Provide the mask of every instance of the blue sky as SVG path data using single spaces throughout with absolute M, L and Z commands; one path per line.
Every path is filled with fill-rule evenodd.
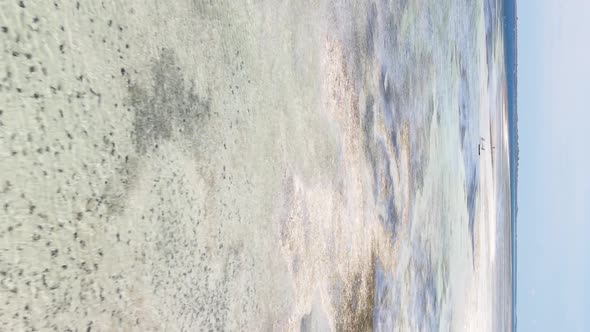
M 590 0 L 518 0 L 518 104 L 520 156 L 518 206 L 518 281 L 517 310 L 519 331 L 590 331 L 590 175 L 590 64 Z

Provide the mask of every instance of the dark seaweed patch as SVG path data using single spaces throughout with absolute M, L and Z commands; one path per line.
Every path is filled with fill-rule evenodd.
M 142 154 L 147 152 L 149 148 L 156 146 L 158 141 L 169 140 L 175 138 L 173 134 L 177 132 L 190 139 L 194 137 L 195 133 L 199 126 L 209 114 L 211 103 L 194 92 L 194 82 L 188 88 L 183 75 L 183 69 L 176 64 L 175 56 L 171 50 L 164 49 L 152 68 L 153 86 L 145 89 L 137 85 L 130 86 L 129 91 L 131 102 L 135 110 L 134 131 L 133 137 L 137 151 Z

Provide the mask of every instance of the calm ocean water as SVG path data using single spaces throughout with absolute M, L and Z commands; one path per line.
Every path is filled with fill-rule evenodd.
M 382 100 L 374 111 L 384 113 L 383 118 L 391 121 L 392 132 L 401 132 L 396 126 L 407 122 L 410 128 L 411 158 L 409 236 L 397 239 L 401 243 L 396 268 L 388 271 L 377 265 L 374 321 L 376 330 L 404 330 L 507 329 L 511 324 L 510 298 L 511 290 L 510 261 L 512 254 L 510 219 L 514 206 L 510 205 L 512 188 L 507 187 L 505 180 L 513 182 L 507 162 L 513 146 L 512 130 L 509 144 L 501 145 L 499 136 L 506 131 L 506 114 L 509 124 L 513 122 L 513 106 L 505 110 L 506 77 L 504 71 L 504 48 L 511 43 L 502 39 L 502 3 L 490 1 L 468 3 L 451 1 L 435 2 L 405 3 L 401 11 L 392 11 L 386 3 L 377 8 L 378 17 L 373 27 L 376 49 L 376 57 L 381 66 L 385 89 L 376 95 Z M 483 161 L 477 147 L 481 139 L 493 140 L 498 149 L 487 148 L 496 154 L 493 169 L 481 169 Z M 484 184 L 486 175 L 481 172 L 493 172 L 493 185 Z M 376 165 L 391 163 L 386 153 L 384 158 L 373 160 Z M 512 83 L 508 83 L 508 103 L 513 102 Z M 404 91 L 398 94 L 388 93 L 387 87 L 392 85 L 394 91 Z M 481 210 L 495 209 L 490 218 Z M 395 224 L 400 218 L 390 217 L 387 222 Z M 480 273 L 490 271 L 489 279 Z M 397 22 L 392 27 L 382 22 Z M 495 232 L 491 235 L 482 236 L 482 232 Z M 495 223 L 494 228 L 481 225 Z M 413 22 L 404 27 L 405 20 Z M 481 117 L 490 117 L 483 123 Z

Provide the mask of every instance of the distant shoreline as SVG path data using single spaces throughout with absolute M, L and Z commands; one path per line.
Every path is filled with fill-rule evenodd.
M 518 78 L 518 49 L 517 40 L 518 36 L 517 11 L 517 0 L 503 0 L 503 26 L 505 57 L 506 78 L 507 82 L 508 106 L 509 137 L 510 147 L 510 174 L 511 208 L 511 259 L 512 305 L 512 330 L 515 331 L 517 326 L 516 309 L 517 277 L 517 236 L 516 232 L 518 207 L 517 201 L 519 148 L 518 139 L 518 119 L 517 100 Z

